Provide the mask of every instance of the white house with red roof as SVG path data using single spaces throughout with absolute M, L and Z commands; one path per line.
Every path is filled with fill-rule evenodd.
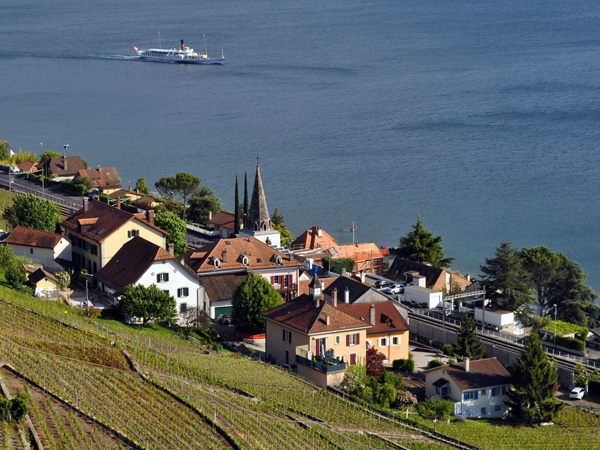
M 24 256 L 36 263 L 42 264 L 45 269 L 51 272 L 63 270 L 71 264 L 71 243 L 67 238 L 60 234 L 19 226 L 17 226 L 5 241 L 6 244 L 11 246 L 14 254 L 18 256 Z

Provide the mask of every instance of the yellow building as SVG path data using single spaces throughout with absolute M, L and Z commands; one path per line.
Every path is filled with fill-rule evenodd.
M 105 266 L 124 244 L 136 236 L 140 236 L 149 241 L 165 249 L 167 232 L 154 225 L 154 212 L 150 211 L 147 218 L 144 214 L 134 214 L 108 205 L 96 200 L 89 201 L 85 198 L 83 208 L 61 224 L 64 228 L 64 234 L 71 242 L 73 263 L 81 269 L 85 268 L 90 273 L 95 273 Z

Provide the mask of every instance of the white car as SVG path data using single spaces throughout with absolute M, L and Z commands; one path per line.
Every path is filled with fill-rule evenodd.
M 390 294 L 399 294 L 403 292 L 404 292 L 404 286 L 401 284 L 396 284 L 386 289 L 385 292 L 389 293 Z
M 585 393 L 585 389 L 581 387 L 576 387 L 571 390 L 569 397 L 572 399 L 576 399 L 581 400 L 583 397 Z

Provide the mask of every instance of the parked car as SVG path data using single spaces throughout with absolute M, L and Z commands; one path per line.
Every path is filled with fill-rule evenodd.
M 576 387 L 572 389 L 569 396 L 571 399 L 575 399 L 580 400 L 582 399 L 585 393 L 585 389 L 581 387 Z
M 386 288 L 392 285 L 391 284 L 391 283 L 385 280 L 380 280 L 375 283 L 375 287 L 379 289 Z
M 231 323 L 231 315 L 229 314 L 222 314 L 218 316 L 217 321 L 220 324 L 226 325 L 230 325 Z
M 386 293 L 393 294 L 399 294 L 404 292 L 404 286 L 400 284 L 396 284 L 392 286 L 387 288 L 385 291 Z

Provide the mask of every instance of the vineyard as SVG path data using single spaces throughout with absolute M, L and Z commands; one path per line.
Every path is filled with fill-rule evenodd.
M 519 427 L 498 422 L 476 421 L 434 423 L 420 419 L 408 421 L 403 416 L 384 415 L 314 386 L 278 368 L 229 352 L 215 353 L 175 335 L 167 336 L 87 318 L 56 303 L 41 301 L 6 290 L 0 304 L 0 376 L 12 395 L 27 391 L 31 397 L 29 415 L 31 424 L 0 423 L 0 449 L 24 448 L 21 436 L 35 431 L 44 449 L 196 449 L 289 449 L 443 449 L 456 447 L 451 438 L 445 442 L 434 437 L 434 431 L 471 444 L 468 448 L 575 448 L 592 444 L 599 438 L 600 419 L 582 411 L 565 408 L 557 425 L 543 428 Z

